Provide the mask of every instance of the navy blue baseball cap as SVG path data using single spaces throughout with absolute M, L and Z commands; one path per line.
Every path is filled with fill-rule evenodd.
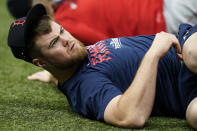
M 32 30 L 39 21 L 42 16 L 47 14 L 46 11 L 45 7 L 41 4 L 37 4 L 29 11 L 26 17 L 23 17 L 18 19 L 13 22 L 10 26 L 8 37 L 8 46 L 10 47 L 13 54 L 16 58 L 24 60 L 28 62 L 32 63 L 32 59 L 29 55 L 27 46 L 29 41 L 32 34 Z
M 179 42 L 181 45 L 182 48 L 185 42 L 193 33 L 197 32 L 197 25 L 193 26 L 189 24 L 182 24 L 179 26 L 179 30 L 177 38 L 178 38 Z
M 13 17 L 18 18 L 25 17 L 30 9 L 31 9 L 31 6 L 32 0 L 7 0 L 6 3 L 8 10 Z

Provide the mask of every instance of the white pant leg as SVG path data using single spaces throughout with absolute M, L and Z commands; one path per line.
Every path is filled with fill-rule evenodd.
M 167 28 L 167 32 L 173 33 L 177 33 L 179 25 L 185 23 L 193 25 L 196 25 L 197 23 L 197 0 L 164 0 L 164 15 Z

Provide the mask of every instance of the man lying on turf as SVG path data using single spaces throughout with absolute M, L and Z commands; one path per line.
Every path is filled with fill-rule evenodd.
M 26 17 L 18 19 L 11 24 L 8 39 L 8 43 L 15 57 L 34 64 L 47 70 L 58 80 L 58 88 L 65 94 L 72 109 L 76 112 L 86 117 L 122 127 L 131 128 L 138 128 L 143 127 L 150 116 L 164 116 L 186 118 L 188 122 L 192 127 L 197 129 L 197 75 L 194 73 L 197 72 L 197 56 L 196 52 L 197 48 L 196 44 L 197 40 L 197 26 L 181 25 L 178 36 L 163 32 L 150 36 L 127 37 L 107 39 L 86 47 L 72 36 L 58 24 L 46 15 L 45 8 L 39 4 L 32 8 Z M 181 53 L 181 46 L 182 48 L 183 61 L 180 60 L 177 53 Z
M 18 18 L 26 16 L 27 13 L 30 8 L 37 3 L 41 3 L 45 5 L 47 12 L 53 16 L 54 20 L 66 29 L 69 33 L 82 42 L 87 46 L 95 43 L 101 40 L 114 37 L 131 36 L 142 35 L 151 35 L 162 31 L 166 31 L 170 33 L 177 33 L 179 26 L 179 24 L 186 23 L 193 25 L 197 24 L 197 0 L 132 0 L 6 0 L 8 10 L 12 16 Z

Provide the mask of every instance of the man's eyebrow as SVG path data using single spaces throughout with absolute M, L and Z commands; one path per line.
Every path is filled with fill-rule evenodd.
M 63 28 L 64 27 L 60 26 L 60 34 L 62 32 Z
M 58 36 L 53 39 L 51 41 L 48 47 L 49 48 L 51 48 L 53 44 L 57 39 L 58 41 L 59 36 Z M 62 26 L 60 26 L 60 30 L 59 34 L 61 34 Z

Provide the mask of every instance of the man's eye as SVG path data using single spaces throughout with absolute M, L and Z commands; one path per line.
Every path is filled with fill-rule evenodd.
M 52 47 L 56 45 L 58 39 L 57 39 L 53 41 L 52 46 Z

